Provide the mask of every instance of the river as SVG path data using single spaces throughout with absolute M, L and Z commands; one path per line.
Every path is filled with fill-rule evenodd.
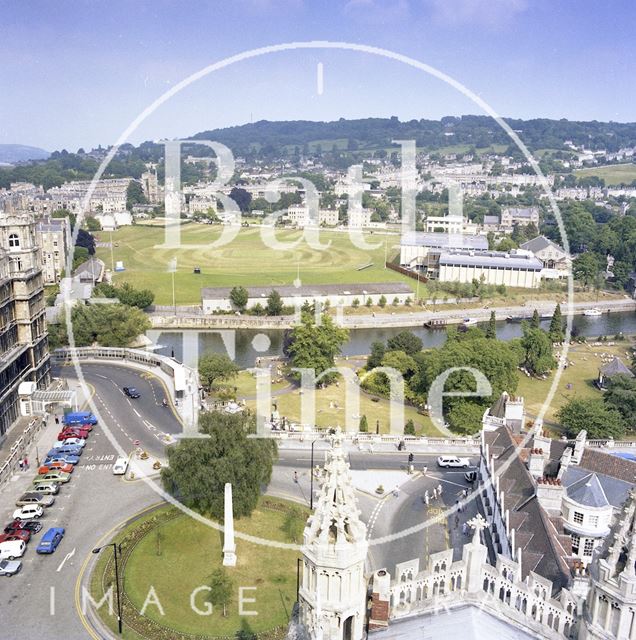
M 262 331 L 241 329 L 239 330 L 208 330 L 199 332 L 198 341 L 199 354 L 208 351 L 227 353 L 234 349 L 234 359 L 241 368 L 254 367 L 255 359 L 260 356 L 277 356 L 282 354 L 284 330 L 270 330 Z M 636 313 L 630 312 L 614 312 L 597 317 L 574 316 L 573 325 L 574 334 L 589 337 L 597 337 L 601 335 L 612 337 L 619 333 L 636 334 Z M 398 328 L 367 328 L 350 330 L 350 340 L 342 348 L 343 355 L 348 356 L 364 355 L 369 353 L 371 343 L 375 341 L 386 341 L 404 329 Z M 156 346 L 157 352 L 168 356 L 172 355 L 179 360 L 183 360 L 183 351 L 184 333 L 193 339 L 195 332 L 191 330 L 176 331 L 149 330 L 146 335 Z M 424 327 L 407 328 L 421 338 L 425 348 L 440 346 L 445 340 L 446 334 L 445 330 L 428 329 Z M 502 340 L 507 340 L 521 336 L 521 323 L 497 322 L 497 337 Z M 549 328 L 549 319 L 541 322 L 543 328 Z

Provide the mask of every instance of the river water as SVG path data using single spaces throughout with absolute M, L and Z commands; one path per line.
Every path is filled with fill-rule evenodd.
M 147 333 L 148 338 L 157 346 L 156 352 L 183 360 L 184 350 L 184 334 L 187 340 L 197 340 L 199 354 L 209 351 L 229 354 L 241 368 L 253 367 L 258 356 L 276 356 L 282 354 L 284 334 L 284 330 L 270 330 L 262 331 L 244 329 L 219 331 L 211 330 L 196 332 L 191 330 L 177 331 L 164 331 L 152 330 Z M 588 337 L 597 337 L 601 335 L 612 337 L 619 333 L 636 334 L 636 313 L 630 312 L 614 312 L 597 317 L 574 316 L 572 333 Z M 371 342 L 378 341 L 384 342 L 404 329 L 398 328 L 351 329 L 349 340 L 342 349 L 343 355 L 348 356 L 364 355 L 369 353 Z M 440 346 L 447 339 L 445 330 L 428 329 L 424 327 L 406 327 L 421 338 L 425 348 Z M 521 336 L 521 323 L 497 322 L 497 337 L 502 340 L 507 340 Z M 541 322 L 543 329 L 549 327 L 549 319 Z

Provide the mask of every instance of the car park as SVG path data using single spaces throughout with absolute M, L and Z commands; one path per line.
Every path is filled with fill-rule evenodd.
M 97 424 L 97 418 L 91 412 L 83 411 L 78 412 L 71 412 L 64 415 L 63 420 L 64 425 L 78 425 L 89 424 L 93 425 Z
M 74 465 L 69 463 L 61 462 L 53 462 L 49 464 L 42 465 L 38 470 L 38 474 L 45 474 L 51 471 L 56 470 L 61 471 L 67 473 L 72 473 L 74 469 Z
M 26 549 L 26 543 L 22 540 L 13 540 L 0 543 L 0 559 L 5 559 L 12 560 L 23 556 Z
M 33 518 L 39 518 L 43 516 L 44 511 L 42 506 L 38 505 L 26 505 L 19 508 L 14 511 L 12 516 L 14 519 L 25 520 Z
M 65 529 L 60 527 L 52 527 L 46 531 L 36 549 L 37 553 L 52 553 L 55 551 L 65 534 Z
M 123 387 L 123 391 L 126 396 L 133 399 L 137 399 L 141 397 L 141 395 L 136 388 L 132 387 Z
M 64 446 L 76 446 L 82 448 L 86 445 L 86 440 L 82 438 L 72 437 L 69 438 L 63 441 L 64 442 Z
M 42 528 L 42 523 L 34 520 L 14 520 L 4 528 L 4 533 L 10 533 L 11 531 L 22 530 L 27 530 L 34 534 L 39 532 Z
M 47 466 L 53 462 L 58 462 L 64 464 L 69 463 L 67 464 L 75 465 L 79 462 L 79 458 L 80 457 L 68 454 L 64 455 L 51 456 L 46 458 L 43 464 Z
M 53 470 L 48 472 L 48 473 L 36 476 L 32 483 L 34 485 L 45 482 L 53 481 L 59 483 L 66 483 L 71 479 L 71 475 L 57 470 Z
M 54 457 L 70 455 L 71 456 L 81 456 L 82 452 L 82 448 L 80 447 L 69 445 L 65 443 L 65 444 L 53 448 L 47 453 L 47 457 Z
M 22 565 L 21 561 L 11 560 L 0 560 L 0 576 L 4 576 L 11 577 L 16 574 L 20 571 Z
M 113 466 L 112 471 L 113 475 L 123 475 L 126 473 L 128 466 L 128 458 L 123 456 L 119 456 Z
M 29 504 L 38 504 L 44 507 L 48 507 L 52 505 L 55 501 L 54 497 L 50 495 L 45 495 L 37 491 L 31 491 L 23 494 L 16 502 L 16 506 L 23 506 Z
M 25 542 L 29 541 L 31 536 L 31 532 L 27 530 L 19 529 L 13 531 L 9 533 L 0 534 L 0 544 L 4 542 L 15 540 L 21 540 Z
M 439 456 L 437 459 L 437 466 L 444 468 L 467 468 L 470 466 L 470 462 L 468 458 L 462 458 L 455 456 Z

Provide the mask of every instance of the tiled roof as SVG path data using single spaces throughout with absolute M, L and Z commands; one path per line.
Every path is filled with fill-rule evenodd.
M 626 459 L 615 456 L 595 448 L 587 447 L 584 450 L 579 467 L 587 470 L 612 477 L 633 484 L 636 482 L 636 463 Z
M 567 494 L 569 498 L 581 505 L 595 508 L 608 506 L 610 504 L 598 478 L 595 473 L 590 473 L 574 482 L 567 487 Z
M 608 502 L 615 508 L 619 508 L 629 496 L 629 492 L 633 485 L 632 483 L 603 474 L 604 473 L 593 472 L 601 486 L 604 494 Z M 568 495 L 570 495 L 570 487 L 590 477 L 591 473 L 587 470 L 579 466 L 570 465 L 563 476 L 563 484 L 567 487 Z
M 617 375 L 625 375 L 633 379 L 634 375 L 632 372 L 618 357 L 614 357 L 612 361 L 600 368 L 599 371 L 603 376 L 607 377 L 611 377 Z

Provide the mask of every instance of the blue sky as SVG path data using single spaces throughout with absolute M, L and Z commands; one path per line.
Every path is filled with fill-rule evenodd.
M 635 121 L 636 98 L 636 41 L 632 35 L 636 6 L 629 0 L 417 0 L 257 0 L 207 1 L 145 0 L 0 2 L 0 64 L 3 90 L 0 99 L 0 142 L 38 145 L 50 150 L 112 144 L 143 109 L 181 80 L 212 63 L 246 50 L 278 43 L 313 40 L 347 41 L 386 48 L 423 61 L 465 84 L 503 116 Z M 204 77 L 164 104 L 129 137 L 131 142 L 166 137 L 185 137 L 198 131 L 263 119 L 326 119 L 397 115 L 400 119 L 437 118 L 447 114 L 481 113 L 476 105 L 438 80 L 403 65 L 366 54 L 338 51 L 303 50 L 265 55 Z M 318 95 L 315 69 L 320 61 L 324 68 L 324 92 Z

